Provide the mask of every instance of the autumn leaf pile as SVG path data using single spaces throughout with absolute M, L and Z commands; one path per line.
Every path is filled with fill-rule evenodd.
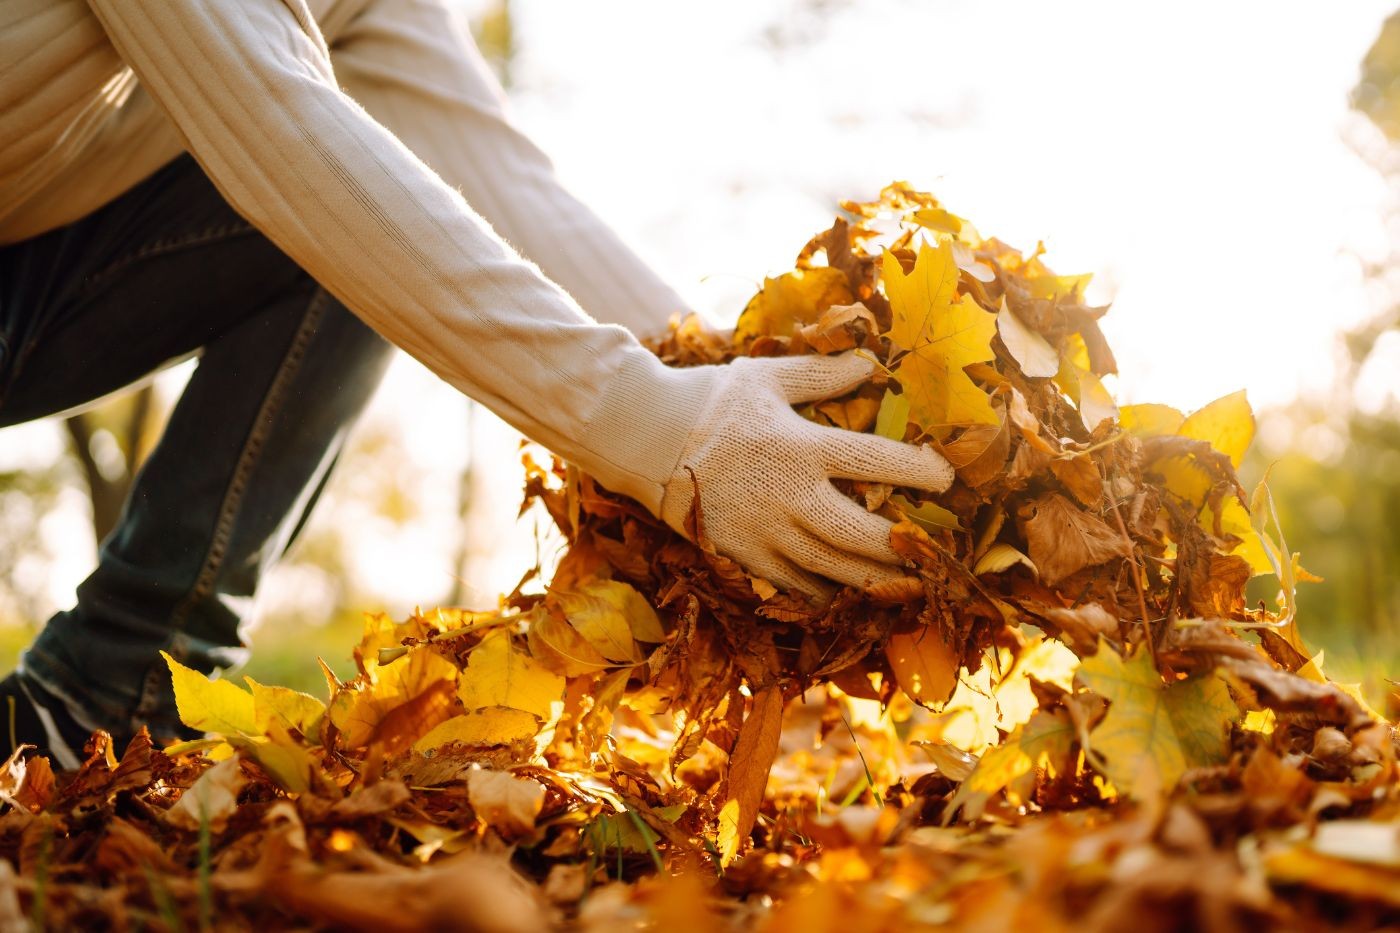
M 210 738 L 160 751 L 143 735 L 119 755 L 99 733 L 80 772 L 55 776 L 44 759 L 15 756 L 0 775 L 0 924 L 166 929 L 284 927 L 378 929 L 757 929 L 773 931 L 956 929 L 1367 929 L 1400 923 L 1400 798 L 1394 729 L 1350 687 L 1330 682 L 1299 632 L 1294 588 L 1309 577 L 1287 545 L 1265 481 L 1248 494 L 1235 474 L 1255 429 L 1243 392 L 1185 414 L 1163 405 L 1117 406 L 1103 380 L 1116 366 L 1080 276 L 1057 276 L 1041 260 L 981 234 L 929 196 L 896 184 L 807 243 L 791 272 L 765 281 L 730 335 L 680 321 L 655 349 L 671 365 L 721 363 L 736 357 L 857 351 L 881 364 L 868 385 L 800 412 L 822 423 L 937 447 L 958 473 L 944 495 L 844 481 L 842 491 L 895 523 L 891 540 L 910 578 L 866 592 L 846 588 L 819 606 L 751 577 L 708 543 L 701 483 L 687 538 L 571 468 L 527 462 L 527 500 L 543 503 L 569 545 L 543 594 L 518 588 L 493 611 L 432 610 L 399 623 L 373 615 L 354 654 L 359 675 L 343 683 L 326 669 L 328 701 L 256 682 L 211 681 L 169 659 L 183 720 Z M 1246 584 L 1267 577 L 1274 602 L 1246 605 Z

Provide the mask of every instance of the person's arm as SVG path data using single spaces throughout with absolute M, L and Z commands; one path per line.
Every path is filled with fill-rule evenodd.
M 812 573 L 858 586 L 898 577 L 900 560 L 889 544 L 890 523 L 840 494 L 830 480 L 838 476 L 942 491 L 953 479 L 951 467 L 932 450 L 814 424 L 795 414 L 792 404 L 843 394 L 871 375 L 871 364 L 854 356 L 739 360 L 730 365 L 669 369 L 621 326 L 596 324 L 564 293 L 501 242 L 457 193 L 335 85 L 327 50 L 303 0 L 88 0 L 119 52 L 182 134 L 191 152 L 231 204 L 360 317 L 455 386 L 491 407 L 519 430 L 576 463 L 614 491 L 631 496 L 683 533 L 694 489 L 700 489 L 709 534 L 717 549 L 781 586 L 816 592 L 824 587 Z
M 662 489 L 710 389 L 705 376 L 668 371 L 622 327 L 600 325 L 499 239 L 456 192 L 336 86 L 326 47 L 303 0 L 89 0 L 115 46 L 184 137 L 190 151 L 233 206 L 361 318 L 457 388 L 486 404 L 526 434 L 596 474 L 605 484 L 659 511 Z
M 374 0 L 337 35 L 330 52 L 338 83 L 378 121 L 388 128 L 448 183 L 461 189 L 469 204 L 509 243 L 534 262 L 597 320 L 621 324 L 640 337 L 662 334 L 671 314 L 686 310 L 686 303 L 593 211 L 562 186 L 548 157 L 509 120 L 503 92 L 456 15 L 439 0 Z M 608 142 L 598 139 L 588 143 L 603 148 Z

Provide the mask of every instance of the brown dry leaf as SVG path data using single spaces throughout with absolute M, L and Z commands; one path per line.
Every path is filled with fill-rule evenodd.
M 479 818 L 502 833 L 505 838 L 513 839 L 528 835 L 533 832 L 545 798 L 545 787 L 530 777 L 517 776 L 508 772 L 482 769 L 469 772 L 467 781 L 470 803 Z
M 1119 628 L 1118 620 L 1096 603 L 1088 603 L 1075 608 L 1035 607 L 1034 613 L 1049 623 L 1052 631 L 1057 634 L 1081 657 L 1095 653 L 1101 639 L 1116 640 Z
M 924 706 L 938 707 L 948 700 L 956 687 L 960 660 L 958 653 L 932 626 L 924 626 L 913 632 L 892 635 L 885 647 L 885 653 L 898 684 L 909 698 Z
M 1033 500 L 1022 515 L 1021 520 L 1031 559 L 1039 569 L 1042 581 L 1051 586 L 1084 568 L 1100 565 L 1114 558 L 1127 557 L 1130 552 L 1120 533 L 1112 529 L 1102 521 L 1084 511 L 1060 494 L 1050 493 Z
M 797 333 L 815 353 L 828 354 L 851 349 L 861 344 L 864 336 L 878 332 L 878 325 L 868 308 L 860 302 L 851 304 L 833 305 L 824 311 L 816 322 L 798 328 Z
M 725 786 L 725 802 L 720 810 L 717 842 L 722 865 L 729 865 L 744 847 L 758 815 L 770 769 L 779 747 L 784 701 L 781 688 L 774 684 L 756 693 L 750 711 L 741 728 L 730 759 L 730 767 Z
M 356 790 L 349 796 L 335 803 L 329 810 L 329 815 L 332 819 L 349 822 L 368 817 L 381 816 L 412 800 L 412 795 L 407 786 L 400 780 L 386 779 Z
M 1050 467 L 1055 476 L 1076 499 L 1087 508 L 1097 507 L 1103 495 L 1103 481 L 1097 466 L 1089 456 L 1081 455 L 1068 458 L 1051 460 Z

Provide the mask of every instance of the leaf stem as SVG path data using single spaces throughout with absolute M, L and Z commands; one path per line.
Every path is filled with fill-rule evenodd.
M 1138 598 L 1144 637 L 1155 668 L 1158 663 L 1158 658 L 1151 628 L 1151 622 L 1147 609 L 1140 567 L 1136 555 L 1136 547 L 1129 535 L 1116 500 L 1110 498 L 1110 506 L 1121 534 L 1128 549 L 1128 559 L 1132 568 L 1134 585 Z

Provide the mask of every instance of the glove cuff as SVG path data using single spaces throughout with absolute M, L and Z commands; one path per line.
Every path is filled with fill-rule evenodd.
M 607 488 L 637 500 L 659 517 L 665 485 L 670 481 L 703 413 L 708 409 L 717 379 L 716 367 L 671 368 L 649 353 L 628 354 L 604 391 L 596 413 L 585 426 L 580 439 L 592 462 L 580 464 Z

